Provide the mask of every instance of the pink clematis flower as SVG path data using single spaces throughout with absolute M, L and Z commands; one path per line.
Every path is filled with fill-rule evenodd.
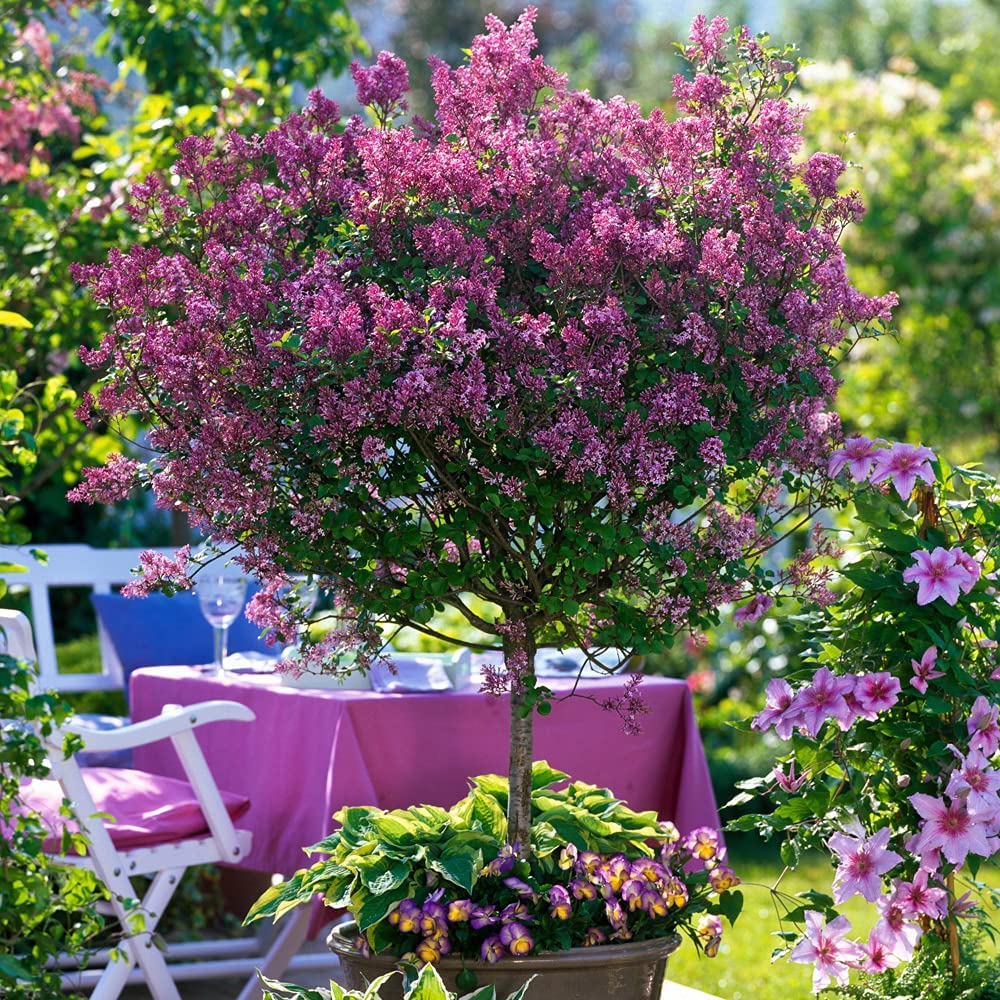
M 823 915 L 816 911 L 808 910 L 805 914 L 806 930 L 804 939 L 798 943 L 788 956 L 790 961 L 802 963 L 812 963 L 814 967 L 812 986 L 814 991 L 819 991 L 833 982 L 844 987 L 848 981 L 850 964 L 857 960 L 857 949 L 853 942 L 843 940 L 845 934 L 850 931 L 852 925 L 845 916 L 839 916 L 826 927 Z
M 866 674 L 858 678 L 854 686 L 853 695 L 863 710 L 868 713 L 875 713 L 886 710 L 896 704 L 901 688 L 899 680 L 887 672 L 880 672 Z
M 862 971 L 873 974 L 880 974 L 891 968 L 897 967 L 902 961 L 894 949 L 895 940 L 877 927 L 870 931 L 868 942 L 859 944 L 859 961 L 858 966 Z
M 970 736 L 969 745 L 970 750 L 977 750 L 982 752 L 987 758 L 992 757 L 1000 745 L 1000 726 L 998 726 L 998 706 L 990 704 L 984 695 L 980 695 L 973 704 L 972 711 L 967 721 L 967 730 Z
M 890 479 L 902 500 L 908 501 L 918 478 L 930 484 L 936 480 L 930 464 L 936 457 L 929 448 L 902 443 L 895 443 L 887 449 L 879 450 L 875 457 L 875 467 L 871 477 L 871 482 L 876 484 Z
M 928 885 L 930 873 L 923 869 L 919 869 L 911 882 L 895 881 L 894 902 L 906 917 L 915 919 L 924 916 L 934 919 L 945 918 L 947 911 L 947 893 L 945 889 Z
M 906 569 L 902 575 L 905 582 L 918 584 L 917 605 L 925 605 L 940 597 L 953 606 L 957 603 L 960 590 L 967 589 L 969 582 L 969 569 L 957 560 L 956 551 L 939 546 L 931 552 L 919 550 L 913 554 L 914 564 Z
M 827 844 L 840 860 L 833 883 L 834 900 L 838 905 L 858 893 L 869 902 L 876 902 L 882 894 L 882 877 L 903 861 L 901 856 L 887 847 L 891 832 L 887 827 L 879 830 L 869 839 L 864 840 L 864 832 L 858 825 L 848 833 L 834 833 Z
M 979 750 L 972 750 L 964 757 L 955 746 L 948 746 L 958 758 L 959 766 L 951 773 L 945 792 L 949 796 L 963 798 L 970 812 L 974 815 L 983 817 L 991 826 L 1000 819 L 1000 772 L 990 768 L 987 757 Z
M 880 939 L 888 945 L 894 955 L 904 962 L 910 961 L 923 932 L 919 925 L 910 921 L 907 917 L 897 898 L 897 894 L 893 892 L 881 896 L 876 902 L 880 917 L 874 928 Z
M 776 781 L 779 787 L 786 792 L 791 793 L 795 792 L 807 781 L 809 774 L 808 768 L 801 775 L 797 776 L 795 762 L 794 760 L 789 763 L 787 774 L 779 765 L 772 769 L 771 775 Z
M 853 689 L 853 678 L 835 677 L 825 666 L 816 672 L 810 685 L 800 691 L 795 698 L 791 708 L 798 708 L 801 713 L 801 727 L 809 736 L 814 737 L 828 718 L 833 718 L 844 732 L 849 729 L 856 717 L 845 697 Z
M 970 852 L 987 858 L 992 853 L 986 834 L 986 830 L 980 819 L 970 814 L 964 801 L 956 799 L 948 803 L 942 798 L 935 798 L 922 792 L 910 796 L 909 800 L 924 821 L 921 825 L 919 834 L 913 843 L 912 852 L 921 855 L 927 850 L 939 849 L 949 863 L 961 866 Z
M 788 739 L 800 718 L 798 707 L 793 709 L 794 691 L 785 679 L 774 678 L 766 685 L 766 699 L 764 709 L 755 716 L 752 722 L 752 728 L 764 731 L 774 726 L 776 734 L 782 739 Z
M 927 648 L 919 661 L 911 659 L 911 665 L 915 676 L 910 680 L 910 684 L 921 693 L 926 693 L 929 680 L 939 677 L 944 676 L 943 671 L 936 670 L 936 661 L 938 653 L 937 647 L 933 645 Z
M 866 480 L 873 469 L 878 451 L 876 445 L 886 443 L 880 439 L 873 440 L 863 436 L 856 436 L 845 439 L 843 447 L 831 453 L 828 465 L 828 472 L 831 477 L 836 477 L 846 465 L 852 479 L 857 483 Z
M 773 606 L 774 602 L 772 596 L 765 594 L 757 594 L 745 605 L 737 609 L 733 614 L 733 622 L 738 626 L 756 621 Z

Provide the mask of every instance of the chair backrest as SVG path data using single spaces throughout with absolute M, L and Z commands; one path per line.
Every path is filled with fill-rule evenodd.
M 146 549 L 96 549 L 86 545 L 53 544 L 40 546 L 47 557 L 44 563 L 36 560 L 25 550 L 0 547 L 0 562 L 24 566 L 23 572 L 0 572 L 0 576 L 11 588 L 27 587 L 30 597 L 31 617 L 39 666 L 39 687 L 64 691 L 102 690 L 127 688 L 128 673 L 136 667 L 174 663 L 205 663 L 212 658 L 212 634 L 191 594 L 180 594 L 170 599 L 158 594 L 145 599 L 122 599 L 112 590 L 134 578 L 133 569 L 139 565 L 139 556 Z M 96 613 L 101 656 L 101 672 L 86 673 L 61 672 L 57 659 L 53 615 L 50 600 L 51 589 L 62 587 L 88 588 Z M 230 629 L 229 652 L 255 651 L 273 653 L 259 637 L 259 629 L 240 614 Z M 153 550 L 173 556 L 173 549 Z M 248 599 L 254 591 L 252 584 L 248 589 Z
M 102 666 L 101 672 L 74 674 L 61 672 L 56 657 L 52 610 L 49 598 L 50 588 L 73 587 L 86 588 L 98 594 L 111 592 L 113 587 L 123 585 L 133 578 L 132 569 L 139 565 L 139 555 L 144 549 L 95 549 L 88 545 L 54 544 L 44 546 L 46 562 L 35 560 L 26 550 L 0 547 L 0 562 L 25 567 L 21 572 L 0 572 L 0 576 L 11 587 L 27 587 L 30 595 L 31 619 L 37 651 L 40 687 L 69 691 L 116 689 L 123 687 L 121 668 L 109 638 L 99 629 Z M 172 555 L 174 550 L 160 549 L 163 553 Z
M 20 660 L 35 661 L 36 656 L 30 623 L 25 615 L 21 612 L 0 608 L 0 652 Z

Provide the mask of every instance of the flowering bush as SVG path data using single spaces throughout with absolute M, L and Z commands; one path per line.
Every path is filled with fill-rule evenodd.
M 812 640 L 812 665 L 795 677 L 770 681 L 766 706 L 752 725 L 790 742 L 790 749 L 771 777 L 765 780 L 777 804 L 771 815 L 741 818 L 736 825 L 782 836 L 782 857 L 792 866 L 804 848 L 826 846 L 835 858 L 832 898 L 813 894 L 808 904 L 789 912 L 789 919 L 805 922 L 806 934 L 790 953 L 791 960 L 815 963 L 814 987 L 846 983 L 851 968 L 879 974 L 910 960 L 923 936 L 933 935 L 947 943 L 956 973 L 960 956 L 959 925 L 982 916 L 971 895 L 980 865 L 1000 852 L 1000 771 L 995 766 L 1000 745 L 1000 668 L 996 655 L 1000 617 L 995 582 L 1000 562 L 1000 486 L 984 472 L 949 468 L 926 448 L 851 438 L 831 459 L 831 470 L 861 483 L 853 501 L 865 533 L 857 558 L 842 571 L 851 586 L 842 599 L 804 624 Z M 848 940 L 849 922 L 833 908 L 858 894 L 874 906 L 879 917 L 866 941 Z M 969 891 L 959 896 L 958 879 L 966 880 Z
M 722 937 L 722 914 L 734 919 L 742 903 L 738 879 L 724 863 L 725 850 L 716 831 L 700 827 L 683 838 L 672 824 L 658 822 L 654 813 L 635 813 L 605 790 L 580 782 L 555 790 L 568 776 L 541 762 L 533 766 L 531 857 L 522 859 L 517 844 L 506 843 L 508 781 L 494 774 L 472 778 L 470 795 L 448 810 L 424 805 L 390 812 L 373 807 L 344 808 L 335 817 L 341 828 L 308 850 L 326 857 L 265 893 L 251 910 L 247 921 L 280 914 L 320 893 L 331 907 L 348 907 L 358 922 L 363 950 L 392 953 L 432 964 L 449 953 L 474 962 L 495 963 L 504 957 L 658 937 L 683 929 L 706 955 L 715 956 Z
M 133 189 L 133 211 L 165 249 L 135 246 L 79 273 L 113 314 L 114 326 L 89 362 L 108 367 L 98 403 L 111 415 L 139 410 L 154 423 L 149 462 L 121 458 L 90 472 L 75 497 L 105 502 L 139 483 L 153 487 L 160 503 L 188 512 L 222 549 L 239 543 L 245 568 L 269 583 L 248 612 L 278 635 L 294 635 L 294 618 L 276 597 L 289 573 L 314 573 L 340 592 L 335 626 L 304 656 L 332 665 L 342 650 L 359 648 L 362 667 L 381 651 L 385 622 L 426 631 L 434 611 L 449 604 L 503 648 L 503 664 L 489 671 L 488 690 L 512 689 L 510 836 L 528 850 L 532 708 L 549 703 L 531 673 L 538 642 L 645 652 L 669 643 L 679 626 L 712 620 L 718 603 L 751 598 L 776 583 L 758 563 L 784 513 L 779 498 L 810 504 L 836 420 L 827 413 L 839 348 L 859 334 L 879 332 L 894 298 L 867 298 L 850 286 L 836 239 L 862 212 L 857 195 L 837 195 L 841 160 L 823 153 L 797 164 L 801 113 L 785 99 L 796 66 L 742 29 L 730 40 L 725 19 L 696 19 L 688 52 L 694 78 L 674 81 L 680 116 L 672 121 L 616 98 L 604 103 L 574 91 L 533 52 L 531 10 L 509 29 L 492 17 L 461 68 L 435 63 L 436 120 L 403 125 L 407 68 L 388 53 L 353 75 L 376 124 L 341 122 L 336 104 L 313 92 L 308 107 L 263 136 L 230 135 L 224 148 L 194 136 L 183 140 L 171 183 L 155 175 Z M 178 566 L 166 585 L 189 585 L 192 567 Z M 825 592 L 799 565 L 790 582 Z M 490 615 L 474 613 L 466 594 L 488 601 Z M 634 724 L 636 701 L 615 701 Z M 762 614 L 769 598 L 757 597 L 747 615 Z

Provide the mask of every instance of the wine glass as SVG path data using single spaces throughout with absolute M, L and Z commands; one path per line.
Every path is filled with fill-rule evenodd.
M 300 614 L 303 620 L 307 619 L 315 607 L 319 596 L 319 586 L 306 575 L 294 575 L 289 578 L 289 583 L 279 588 L 275 594 L 281 603 Z M 306 625 L 299 625 L 295 639 L 291 640 L 281 653 L 280 659 L 287 660 L 297 656 Z
M 214 630 L 214 669 L 217 674 L 223 672 L 227 649 L 228 629 L 243 607 L 247 587 L 246 578 L 217 574 L 206 577 L 199 576 L 196 587 L 201 612 Z

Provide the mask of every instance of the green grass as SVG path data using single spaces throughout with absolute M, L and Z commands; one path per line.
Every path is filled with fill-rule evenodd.
M 770 958 L 772 951 L 782 943 L 772 933 L 779 930 L 778 916 L 769 890 L 781 873 L 782 865 L 759 848 L 736 845 L 730 849 L 730 862 L 743 881 L 744 909 L 734 928 L 727 930 L 718 956 L 714 959 L 704 958 L 687 940 L 668 962 L 668 976 L 670 980 L 727 1000 L 803 1000 L 811 995 L 812 966 L 787 962 L 784 958 L 772 964 Z M 787 873 L 781 880 L 780 890 L 791 895 L 809 889 L 829 893 L 834 869 L 826 858 L 817 855 L 806 857 L 795 871 Z M 856 895 L 839 909 L 849 917 L 854 929 L 852 936 L 866 936 L 876 917 L 875 907 Z M 998 885 L 997 872 L 983 870 L 979 880 L 992 885 Z M 994 923 L 1000 922 L 1000 913 L 993 911 Z M 796 930 L 787 923 L 783 929 Z

